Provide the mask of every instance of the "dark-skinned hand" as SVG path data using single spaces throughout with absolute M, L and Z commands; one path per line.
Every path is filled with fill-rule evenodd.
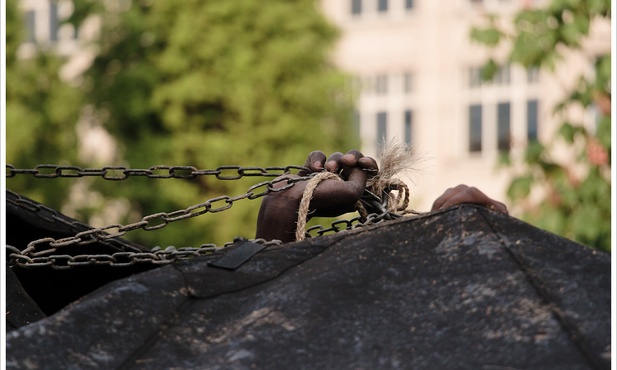
M 506 205 L 490 198 L 478 189 L 474 187 L 470 187 L 466 185 L 459 185 L 455 187 L 447 189 L 442 195 L 435 200 L 432 206 L 432 211 L 449 208 L 459 204 L 468 203 L 482 205 L 486 206 L 491 209 L 508 215 L 508 211 Z
M 306 176 L 313 172 L 320 172 L 326 170 L 340 175 L 343 181 L 328 179 L 321 182 L 314 192 L 309 207 L 309 217 L 335 217 L 355 210 L 355 205 L 362 195 L 366 186 L 366 182 L 371 173 L 377 173 L 378 168 L 377 163 L 373 158 L 364 156 L 359 150 L 351 150 L 345 154 L 337 152 L 326 159 L 326 155 L 320 151 L 314 151 L 310 153 L 304 165 L 309 171 L 301 171 L 296 175 L 285 175 L 286 178 Z M 294 241 L 298 209 L 307 183 L 306 181 L 300 181 L 290 188 L 280 192 L 273 192 L 264 196 L 258 217 L 256 237 L 268 240 L 278 239 L 284 242 Z M 286 181 L 276 182 L 275 188 L 287 185 Z
M 335 217 L 355 210 L 355 205 L 362 195 L 366 186 L 367 179 L 378 171 L 378 164 L 373 158 L 365 156 L 358 150 L 351 150 L 345 154 L 337 152 L 326 159 L 326 155 L 320 151 L 314 151 L 310 153 L 304 165 L 308 170 L 299 172 L 298 175 L 285 175 L 280 178 L 297 178 L 326 170 L 340 175 L 343 181 L 328 179 L 321 182 L 315 190 L 309 206 L 309 217 Z M 301 181 L 284 191 L 270 193 L 264 196 L 258 216 L 256 238 L 262 238 L 268 240 L 278 239 L 284 242 L 295 241 L 297 213 L 307 182 Z M 503 203 L 493 200 L 476 188 L 463 185 L 459 185 L 446 190 L 433 204 L 432 211 L 448 208 L 459 204 L 468 203 L 484 205 L 491 209 L 507 214 L 507 208 Z M 274 188 L 287 186 L 286 180 L 275 183 Z

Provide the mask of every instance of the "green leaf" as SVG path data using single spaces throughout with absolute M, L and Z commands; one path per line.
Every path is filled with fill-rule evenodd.
M 574 126 L 569 123 L 563 123 L 560 127 L 558 132 L 559 134 L 567 143 L 572 144 L 574 141 L 575 131 Z
M 499 69 L 499 65 L 492 59 L 489 59 L 487 63 L 484 64 L 481 70 L 481 78 L 485 81 L 491 81 Z
M 596 80 L 595 84 L 596 88 L 607 93 L 610 92 L 611 70 L 612 66 L 611 61 L 611 55 L 609 54 L 598 56 L 595 66 L 595 70 L 596 72 L 595 76 Z
M 530 194 L 533 181 L 533 178 L 530 174 L 525 176 L 520 176 L 513 179 L 510 184 L 507 191 L 507 195 L 509 199 L 514 201 L 526 198 Z
M 483 28 L 473 27 L 471 31 L 471 38 L 475 41 L 490 47 L 493 47 L 499 44 L 504 36 L 502 32 L 497 29 L 492 27 L 488 28 Z
M 600 16 L 605 17 L 610 16 L 611 12 L 612 0 L 588 0 L 587 5 L 589 9 L 590 16 Z
M 568 23 L 563 25 L 561 29 L 561 39 L 564 44 L 571 47 L 577 47 L 582 36 L 587 33 L 581 32 L 579 24 L 575 23 Z
M 611 120 L 609 116 L 599 119 L 598 123 L 595 136 L 603 147 L 610 151 L 611 147 Z
M 498 166 L 501 167 L 508 167 L 512 165 L 512 160 L 509 151 L 500 151 L 498 159 Z
M 532 165 L 537 163 L 541 160 L 541 156 L 542 156 L 545 150 L 544 145 L 538 141 L 533 141 L 528 144 L 525 153 L 525 162 Z

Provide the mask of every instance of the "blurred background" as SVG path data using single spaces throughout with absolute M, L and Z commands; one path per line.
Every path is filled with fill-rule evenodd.
M 261 166 L 301 165 L 309 152 L 318 149 L 328 153 L 356 148 L 376 158 L 383 143 L 397 138 L 413 147 L 414 168 L 401 176 L 411 186 L 411 209 L 428 212 L 434 199 L 446 189 L 464 182 L 507 204 L 513 216 L 595 248 L 610 250 L 611 221 L 611 0 L 430 0 L 296 0 L 283 2 L 168 0 L 10 0 L 6 1 L 6 45 L 7 97 L 6 160 L 19 169 L 48 163 L 86 167 L 122 166 L 140 168 L 162 165 L 212 169 L 222 165 Z M 138 221 L 145 215 L 182 209 L 222 194 L 235 196 L 264 178 L 221 181 L 210 176 L 191 179 L 151 179 L 141 176 L 111 182 L 98 177 L 42 179 L 21 175 L 7 179 L 7 188 L 43 203 L 94 226 Z M 126 237 L 146 246 L 198 246 L 204 243 L 222 244 L 237 236 L 252 237 L 260 200 L 243 200 L 227 211 L 173 223 L 159 231 L 127 233 Z

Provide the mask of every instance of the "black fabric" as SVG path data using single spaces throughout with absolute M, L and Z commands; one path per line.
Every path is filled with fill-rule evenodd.
M 6 305 L 5 309 L 6 315 L 7 331 L 10 331 L 33 322 L 40 320 L 46 317 L 46 316 L 37 304 L 26 292 L 15 274 L 11 269 L 7 269 L 6 274 Z
M 610 256 L 535 228 L 516 219 L 475 207 L 465 206 L 415 219 L 405 218 L 347 232 L 265 249 L 234 271 L 207 266 L 209 258 L 200 258 L 159 268 L 110 283 L 51 316 L 8 333 L 6 350 L 8 367 L 70 368 L 329 369 L 600 369 L 610 368 Z

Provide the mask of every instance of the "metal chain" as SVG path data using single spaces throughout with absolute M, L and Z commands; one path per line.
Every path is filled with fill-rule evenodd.
M 23 251 L 7 245 L 10 266 L 34 267 L 49 266 L 56 269 L 66 269 L 78 266 L 97 264 L 116 266 L 125 266 L 141 263 L 165 264 L 192 257 L 211 254 L 234 243 L 230 241 L 221 247 L 211 244 L 205 244 L 198 248 L 189 247 L 178 249 L 170 247 L 163 250 L 157 247 L 148 253 L 130 244 L 117 239 L 129 231 L 140 229 L 148 231 L 160 229 L 173 222 L 188 219 L 207 213 L 218 213 L 231 208 L 236 201 L 247 199 L 253 200 L 274 192 L 287 190 L 297 182 L 309 180 L 311 176 L 289 178 L 281 176 L 308 169 L 301 166 L 263 167 L 221 166 L 213 170 L 200 170 L 191 166 L 153 166 L 148 169 L 133 169 L 120 166 L 110 166 L 97 169 L 45 164 L 39 165 L 32 169 L 17 169 L 8 163 L 6 177 L 13 177 L 17 175 L 32 175 L 38 178 L 45 178 L 99 176 L 106 180 L 116 181 L 125 180 L 132 176 L 145 176 L 149 178 L 173 178 L 186 179 L 209 175 L 221 180 L 237 180 L 247 176 L 277 177 L 277 179 L 261 182 L 250 187 L 246 193 L 232 197 L 225 195 L 216 197 L 186 208 L 170 212 L 161 212 L 145 216 L 140 221 L 126 225 L 114 224 L 98 228 L 94 228 L 67 217 L 50 208 L 23 197 L 7 189 L 7 202 L 35 213 L 40 218 L 49 222 L 59 222 L 76 235 L 60 239 L 44 238 L 30 242 Z M 364 226 L 397 216 L 381 208 L 380 214 L 371 214 L 366 217 L 357 217 L 350 220 L 334 221 L 328 229 L 319 225 L 309 228 L 306 232 L 308 237 L 323 235 Z M 96 242 L 120 247 L 121 251 L 111 254 L 95 254 L 71 256 L 66 254 L 53 254 L 60 248 L 69 246 L 90 244 Z M 282 243 L 279 241 L 267 241 L 259 239 L 252 241 L 268 245 Z M 284 186 L 275 187 L 279 182 L 287 182 Z
M 119 181 L 138 176 L 162 179 L 174 178 L 179 179 L 191 179 L 200 176 L 214 176 L 220 180 L 236 180 L 246 177 L 260 176 L 265 177 L 277 177 L 308 169 L 306 167 L 293 165 L 283 167 L 279 166 L 265 167 L 220 166 L 215 169 L 198 169 L 192 166 L 172 166 L 158 165 L 143 169 L 134 169 L 121 166 L 107 166 L 100 168 L 84 168 L 68 165 L 40 164 L 31 169 L 17 169 L 11 164 L 6 164 L 6 179 L 20 175 L 31 175 L 37 178 L 74 178 L 91 176 L 100 177 L 106 180 Z
M 204 244 L 199 247 L 188 247 L 178 248 L 171 246 L 164 249 L 155 246 L 150 252 L 140 251 L 122 251 L 109 254 L 88 254 L 71 256 L 67 254 L 55 254 L 44 256 L 34 256 L 26 251 L 22 251 L 12 246 L 6 245 L 9 262 L 9 267 L 18 266 L 26 268 L 49 267 L 61 270 L 82 266 L 99 265 L 104 265 L 112 267 L 123 267 L 146 263 L 158 265 L 163 265 L 196 257 L 212 255 L 234 244 L 236 241 L 225 243 L 222 247 L 215 244 Z M 322 236 L 333 233 L 337 233 L 341 231 L 355 229 L 377 223 L 385 219 L 387 215 L 370 214 L 364 221 L 360 216 L 347 220 L 334 221 L 328 229 L 318 224 L 306 230 L 307 237 Z M 282 245 L 280 240 L 250 239 L 251 242 L 267 246 Z M 53 238 L 46 238 L 50 242 Z
M 162 265 L 189 259 L 194 257 L 211 255 L 232 245 L 235 242 L 228 242 L 222 246 L 218 246 L 214 244 L 205 244 L 197 248 L 193 247 L 186 247 L 177 249 L 172 246 L 162 249 L 158 247 L 153 248 L 150 252 L 141 251 L 137 252 L 133 251 L 123 251 L 110 254 L 94 254 L 74 255 L 60 254 L 37 257 L 33 257 L 14 247 L 9 245 L 6 246 L 9 260 L 9 267 L 18 266 L 27 268 L 46 267 L 50 267 L 56 269 L 69 269 L 80 266 L 101 265 L 105 265 L 113 267 L 123 267 L 146 263 L 158 265 Z M 277 240 L 267 241 L 263 239 L 252 239 L 251 242 L 261 244 L 267 246 L 283 244 Z
M 58 248 L 67 246 L 91 244 L 100 241 L 105 241 L 124 236 L 126 232 L 141 229 L 148 231 L 160 229 L 174 222 L 191 218 L 207 213 L 217 213 L 230 209 L 236 201 L 247 199 L 253 200 L 271 193 L 285 190 L 290 188 L 297 182 L 306 180 L 310 177 L 287 178 L 283 177 L 277 179 L 263 182 L 251 186 L 246 193 L 233 197 L 225 195 L 216 197 L 186 208 L 170 212 L 161 212 L 144 216 L 140 221 L 124 225 L 120 224 L 113 224 L 98 228 L 87 227 L 78 232 L 73 236 L 59 239 L 47 238 L 38 239 L 29 243 L 22 253 L 26 255 L 38 256 L 56 252 Z M 37 214 L 49 212 L 50 208 L 42 206 L 37 209 Z M 274 186 L 282 181 L 288 184 L 278 187 Z M 45 249 L 37 251 L 42 245 L 48 245 Z M 24 204 L 24 197 L 20 201 Z M 52 220 L 57 218 L 52 216 Z

